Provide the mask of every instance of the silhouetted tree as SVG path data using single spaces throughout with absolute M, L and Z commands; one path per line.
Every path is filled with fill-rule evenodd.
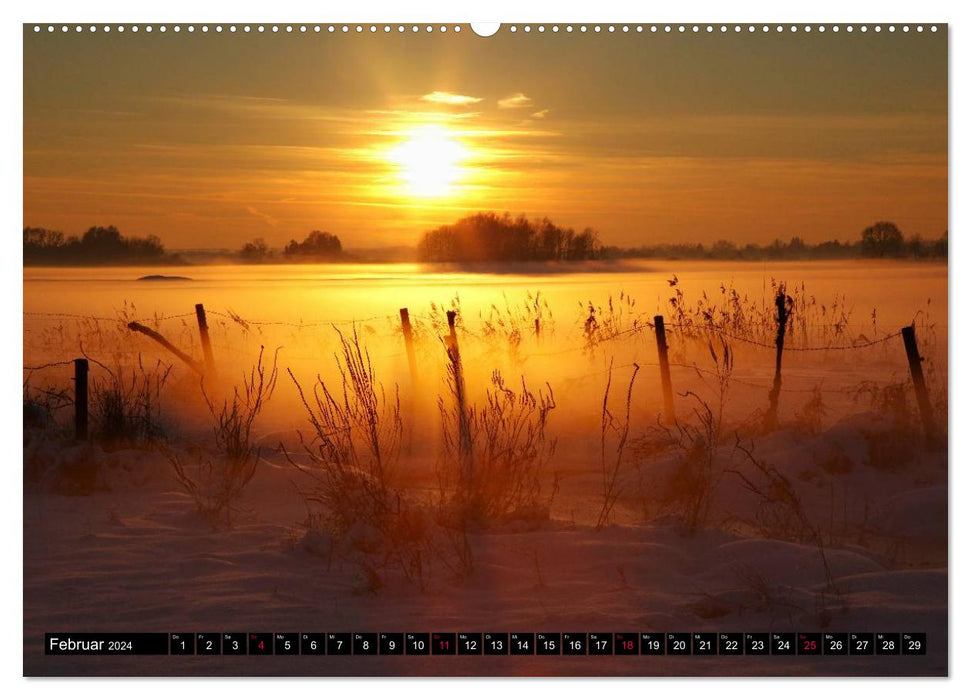
M 508 214 L 500 215 L 490 212 L 471 215 L 456 222 L 425 233 L 418 243 L 418 259 L 427 262 L 488 262 L 574 260 L 585 260 L 599 257 L 602 249 L 596 232 L 588 227 L 578 234 L 573 229 L 558 227 L 548 219 L 530 221 L 523 216 L 513 218 Z
M 63 233 L 39 228 L 25 228 L 23 232 L 24 260 L 25 264 L 42 263 L 73 263 L 94 264 L 128 262 L 155 262 L 165 257 L 165 248 L 158 237 L 151 235 L 143 238 L 122 236 L 115 226 L 89 228 L 80 239 L 74 236 L 65 238 Z
M 729 259 L 738 257 L 739 252 L 735 244 L 722 238 L 713 244 L 711 250 L 711 256 L 720 259 Z
M 284 255 L 288 257 L 303 257 L 330 260 L 340 258 L 342 254 L 342 246 L 339 238 L 335 235 L 325 232 L 314 230 L 300 244 L 295 240 L 291 240 L 284 249 Z
M 240 254 L 243 259 L 248 262 L 258 262 L 263 260 L 269 255 L 269 247 L 263 238 L 257 238 L 252 241 L 245 244 L 240 250 Z
M 861 245 L 863 254 L 870 257 L 887 257 L 899 255 L 903 248 L 904 238 L 902 232 L 893 222 L 879 221 L 865 229 L 861 234 Z
M 48 249 L 53 249 L 64 245 L 65 238 L 63 233 L 59 231 L 53 231 L 42 228 L 32 228 L 28 227 L 23 229 L 23 243 L 25 256 Z

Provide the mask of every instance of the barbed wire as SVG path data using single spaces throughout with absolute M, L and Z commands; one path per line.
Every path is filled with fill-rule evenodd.
M 341 319 L 323 319 L 307 321 L 258 320 L 246 318 L 236 313 L 207 310 L 207 315 L 227 319 L 244 326 L 284 326 L 298 328 L 328 326 L 351 325 L 383 320 L 394 322 L 397 318 L 393 315 L 377 315 L 363 318 Z M 195 312 L 146 317 L 136 319 L 53 312 L 33 312 L 23 311 L 24 316 L 30 316 L 98 321 L 125 324 L 132 322 L 158 322 L 195 316 Z M 712 333 L 728 339 L 775 351 L 776 343 L 759 340 L 716 327 L 687 323 L 667 322 L 665 328 L 701 333 Z M 899 330 L 874 339 L 835 345 L 797 346 L 790 344 L 783 346 L 783 352 L 815 352 L 861 350 L 887 342 L 899 336 Z M 529 353 L 529 356 L 551 356 L 593 349 L 596 345 L 654 329 L 654 324 L 645 320 L 641 325 L 620 331 L 580 345 L 547 352 Z M 486 336 L 460 324 L 457 330 L 480 340 L 486 340 Z M 411 315 L 415 319 L 438 320 L 433 314 L 419 312 Z
M 822 393 L 845 395 L 854 389 L 853 385 L 838 389 L 829 389 L 819 386 L 808 388 L 791 387 L 783 386 L 780 391 L 787 393 L 812 393 L 818 390 Z M 669 362 L 669 367 L 689 370 L 700 374 L 717 378 L 724 376 L 716 371 L 703 368 L 695 364 Z M 725 378 L 729 383 L 738 384 L 759 390 L 768 391 L 772 388 L 771 384 L 743 379 L 730 375 Z M 569 382 L 574 382 L 585 379 L 606 375 L 611 370 L 605 369 L 564 378 L 560 381 Z M 654 361 L 637 360 L 623 365 L 614 365 L 613 369 L 618 370 L 635 366 L 660 368 L 660 363 Z
M 61 318 L 81 320 L 88 320 L 112 322 L 123 322 L 122 319 L 97 316 L 76 314 L 51 312 L 34 312 L 24 311 L 22 315 L 27 316 Z
M 783 352 L 815 352 L 860 350 L 884 343 L 900 336 L 900 331 L 895 331 L 876 339 L 848 344 L 836 345 L 803 346 L 783 345 Z M 553 351 L 529 353 L 526 357 L 539 357 L 559 355 L 574 352 L 594 350 L 600 344 L 645 331 L 654 329 L 654 325 L 650 323 L 644 323 L 646 325 L 618 332 L 580 345 Z M 665 324 L 666 328 L 686 329 L 699 332 L 710 333 L 765 349 L 776 350 L 776 345 L 735 334 L 718 328 L 674 323 L 676 324 Z
M 73 365 L 75 361 L 71 360 L 53 362 L 41 365 L 32 366 L 24 365 L 23 367 L 23 371 L 38 371 L 50 368 L 69 365 Z
M 879 338 L 849 344 L 837 345 L 803 346 L 783 345 L 783 352 L 815 352 L 857 350 L 868 348 L 883 343 L 900 336 L 900 332 L 896 331 Z M 772 350 L 776 350 L 778 346 L 774 343 L 768 343 L 728 332 L 722 329 L 692 326 L 692 329 L 704 332 L 710 332 L 737 341 Z M 673 323 L 671 327 L 681 327 Z
M 225 313 L 217 311 L 207 310 L 206 314 L 230 320 L 243 325 L 262 326 L 286 326 L 300 328 L 326 326 L 350 325 L 381 320 L 390 320 L 396 318 L 392 315 L 379 315 L 355 319 L 338 319 L 303 321 L 291 322 L 291 321 L 257 320 L 248 319 L 232 312 Z
M 195 316 L 195 312 L 138 318 L 112 317 L 54 312 L 38 312 L 24 311 L 23 316 L 29 316 L 70 319 L 79 320 L 88 320 L 124 324 L 132 322 L 144 323 L 147 322 L 157 322 L 188 317 Z
M 361 324 L 381 320 L 393 322 L 398 318 L 392 315 L 378 315 L 356 319 L 336 319 L 292 322 L 284 321 L 246 319 L 230 310 L 225 311 L 207 310 L 207 314 L 234 322 L 244 327 L 283 326 L 300 329 L 311 327 Z M 579 352 L 592 353 L 603 344 L 630 337 L 655 328 L 655 324 L 645 320 L 638 325 L 608 335 L 590 339 L 583 344 L 544 352 L 527 352 L 519 355 L 521 360 L 526 361 L 535 358 L 550 357 Z M 769 350 L 777 350 L 776 345 L 749 337 L 721 328 L 690 323 L 667 322 L 664 327 L 682 332 L 682 336 L 713 334 L 723 338 Z M 783 346 L 783 352 L 821 352 L 861 350 L 885 343 L 901 335 L 898 331 L 870 340 L 839 345 L 795 346 L 791 344 Z M 24 311 L 25 316 L 65 318 L 127 324 L 130 319 L 66 313 Z M 194 312 L 146 317 L 140 321 L 158 322 L 195 316 Z M 492 339 L 485 334 L 474 331 L 463 325 L 458 326 L 459 331 L 482 342 L 489 343 Z M 417 312 L 410 316 L 416 320 L 426 320 L 435 323 L 441 321 L 441 316 L 433 313 Z M 35 371 L 68 364 L 72 361 L 33 366 L 25 366 L 23 371 Z M 730 377 L 732 383 L 746 384 L 754 388 L 769 390 L 767 386 Z M 693 370 L 699 373 L 713 373 L 695 365 L 669 364 Z M 221 345 L 219 350 L 238 355 L 246 354 L 235 348 Z M 297 360 L 311 360 L 316 358 L 302 355 L 292 357 Z M 786 387 L 784 391 L 813 391 L 813 389 L 793 389 Z M 385 357 L 399 357 L 403 353 L 395 353 Z M 649 367 L 654 363 L 643 363 Z

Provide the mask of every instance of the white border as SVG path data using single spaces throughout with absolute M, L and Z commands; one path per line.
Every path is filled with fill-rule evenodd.
M 7 106 L 4 132 L 2 197 L 7 234 L 13 247 L 3 257 L 4 317 L 10 332 L 2 350 L 4 438 L 7 445 L 20 445 L 19 371 L 13 361 L 21 358 L 22 260 L 17 232 L 22 224 L 22 22 L 149 23 L 253 21 L 300 22 L 425 22 L 514 21 L 518 23 L 634 23 L 638 19 L 657 24 L 666 22 L 799 23 L 950 23 L 951 79 L 950 192 L 962 192 L 960 175 L 969 154 L 959 117 L 969 114 L 967 85 L 968 49 L 962 41 L 966 26 L 957 2 L 890 0 L 864 7 L 837 0 L 814 0 L 810 3 L 746 2 L 704 2 L 649 5 L 618 0 L 599 0 L 595 2 L 492 0 L 477 7 L 451 0 L 398 1 L 386 0 L 339 4 L 276 1 L 271 4 L 221 2 L 202 7 L 198 1 L 174 0 L 156 4 L 56 0 L 41 4 L 3 8 L 3 95 L 14 96 L 17 104 Z M 22 494 L 17 453 L 3 464 L 2 514 L 6 533 L 18 533 L 3 539 L 2 628 L 10 634 L 0 659 L 3 683 L 13 694 L 57 698 L 76 693 L 100 697 L 129 697 L 134 694 L 152 700 L 176 694 L 231 693 L 234 699 L 266 698 L 271 694 L 287 693 L 289 697 L 338 693 L 356 697 L 377 692 L 397 699 L 442 694 L 473 698 L 509 694 L 553 692 L 568 699 L 598 694 L 669 693 L 716 696 L 769 692 L 795 699 L 847 694 L 878 693 L 881 698 L 912 698 L 928 692 L 967 697 L 969 688 L 966 662 L 971 645 L 961 637 L 971 631 L 962 591 L 967 575 L 968 508 L 959 507 L 967 492 L 969 461 L 968 431 L 955 430 L 968 416 L 969 377 L 960 365 L 949 363 L 951 432 L 951 628 L 950 681 L 898 680 L 715 680 L 711 679 L 527 680 L 327 680 L 325 685 L 307 679 L 147 681 L 143 680 L 26 681 L 22 679 Z M 960 223 L 961 201 L 952 198 L 949 226 L 951 232 L 949 309 L 969 309 L 966 248 Z M 949 333 L 955 358 L 968 350 L 967 328 L 951 323 Z

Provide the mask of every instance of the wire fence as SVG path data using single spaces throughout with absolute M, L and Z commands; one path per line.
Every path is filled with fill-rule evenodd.
M 917 349 L 913 325 L 879 335 L 874 323 L 873 338 L 860 334 L 856 340 L 846 341 L 845 327 L 825 326 L 833 341 L 822 344 L 807 344 L 809 323 L 795 324 L 780 311 L 779 327 L 772 329 L 765 318 L 749 335 L 735 325 L 727 328 L 713 323 L 666 321 L 656 315 L 653 323 L 642 316 L 624 319 L 631 327 L 617 329 L 615 318 L 610 332 L 584 321 L 582 342 L 549 350 L 524 351 L 523 345 L 530 332 L 531 319 L 510 319 L 509 325 L 494 325 L 491 315 L 478 331 L 455 319 L 450 310 L 447 326 L 439 309 L 433 306 L 432 313 L 388 314 L 356 318 L 298 320 L 249 319 L 229 308 L 224 311 L 206 310 L 199 304 L 194 312 L 154 315 L 135 319 L 122 312 L 114 317 L 68 313 L 24 311 L 26 339 L 26 319 L 70 320 L 82 323 L 117 324 L 120 330 L 132 330 L 148 336 L 201 375 L 203 383 L 217 375 L 211 349 L 226 357 L 252 357 L 250 342 L 265 339 L 261 332 L 250 334 L 252 328 L 281 327 L 299 330 L 328 327 L 338 331 L 350 325 L 357 339 L 358 328 L 377 322 L 385 322 L 399 350 L 376 355 L 365 352 L 369 361 L 397 361 L 408 356 L 413 388 L 418 386 L 419 373 L 415 361 L 411 328 L 403 332 L 402 316 L 417 322 L 426 352 L 430 348 L 427 339 L 449 333 L 452 343 L 464 336 L 473 340 L 470 357 L 479 370 L 487 365 L 480 360 L 505 342 L 511 359 L 520 368 L 532 360 L 545 369 L 553 369 L 542 361 L 556 356 L 579 355 L 591 361 L 602 352 L 605 357 L 612 343 L 640 338 L 646 332 L 656 333 L 657 361 L 636 357 L 644 351 L 644 344 L 631 343 L 632 361 L 615 365 L 611 354 L 609 367 L 565 377 L 559 376 L 550 380 L 569 390 L 588 380 L 629 368 L 658 367 L 664 396 L 666 420 L 677 421 L 672 391 L 671 369 L 692 373 L 706 389 L 687 384 L 682 373 L 677 384 L 690 387 L 682 396 L 714 391 L 721 402 L 726 386 L 737 385 L 766 393 L 773 425 L 776 419 L 779 393 L 839 394 L 857 399 L 866 383 L 823 388 L 820 376 L 812 377 L 812 386 L 793 386 L 791 369 L 783 385 L 780 360 L 785 353 L 855 353 L 882 346 L 897 338 L 902 338 L 928 442 L 935 440 L 932 409 L 921 367 L 923 360 Z M 74 404 L 78 435 L 87 434 L 87 359 L 111 373 L 105 365 L 88 354 L 78 338 L 83 358 L 23 365 L 26 409 L 30 389 L 62 407 Z M 734 357 L 728 340 L 772 352 L 772 363 L 766 362 L 767 380 L 737 376 L 734 371 Z M 33 379 L 33 373 L 76 365 L 75 398 L 65 389 L 57 390 Z M 688 344 L 707 346 L 715 369 L 670 359 L 667 336 L 683 346 L 674 358 L 688 358 Z M 135 351 L 140 364 L 142 351 L 133 346 L 121 350 L 114 335 L 101 333 L 103 329 L 82 326 L 78 329 L 97 332 L 98 342 L 117 359 Z M 218 335 L 227 342 L 211 342 L 207 317 L 218 319 L 223 327 L 242 329 L 244 342 L 233 344 L 228 333 Z M 298 339 L 296 353 L 289 349 L 286 359 L 317 364 L 331 356 L 329 349 L 306 355 Z M 162 322 L 182 321 L 175 344 L 161 334 Z M 542 336 L 539 318 L 534 321 L 537 346 L 550 340 Z M 194 325 L 184 320 L 195 317 L 200 330 L 196 337 Z M 201 350 L 205 357 L 205 364 L 191 358 Z M 718 349 L 710 342 L 716 337 L 725 345 Z M 805 379 L 796 369 L 796 384 Z M 793 342 L 800 330 L 803 344 Z M 179 344 L 190 347 L 190 353 L 179 349 Z M 775 336 L 774 343 L 763 340 Z
M 230 310 L 226 312 L 206 309 L 206 315 L 230 321 L 245 329 L 252 327 L 274 326 L 301 329 L 305 328 L 351 326 L 384 320 L 393 326 L 399 322 L 398 315 L 377 315 L 355 318 L 302 320 L 296 321 L 256 319 L 247 318 Z M 196 317 L 195 312 L 131 318 L 124 316 L 111 317 L 70 313 L 24 311 L 23 316 L 30 317 L 102 322 L 127 326 L 132 323 L 144 324 L 149 323 L 156 324 L 166 321 Z M 547 357 L 588 351 L 600 345 L 655 330 L 654 324 L 648 321 L 640 321 L 633 327 L 605 335 L 593 335 L 582 343 L 554 350 L 525 353 L 524 357 Z M 767 342 L 711 324 L 679 323 L 665 322 L 665 328 L 680 331 L 689 337 L 711 335 L 765 349 L 776 351 L 777 345 L 773 342 Z M 782 352 L 823 352 L 864 350 L 890 341 L 900 336 L 899 330 L 872 339 L 862 336 L 857 340 L 838 344 L 806 345 L 795 345 L 791 340 L 783 345 Z M 432 314 L 418 312 L 410 314 L 413 320 L 423 320 L 444 328 L 442 319 Z M 465 335 L 484 341 L 490 340 L 482 333 L 478 333 L 459 322 L 458 329 Z
M 27 365 L 23 365 L 23 371 L 33 372 L 55 367 L 73 365 L 75 360 L 65 360 L 67 361 L 52 362 L 40 365 L 31 366 Z
M 231 311 L 206 310 L 207 315 L 231 321 L 243 327 L 281 326 L 300 329 L 330 326 L 345 326 L 385 321 L 391 324 L 398 324 L 399 316 L 390 314 L 355 318 L 301 320 L 296 321 L 251 319 Z M 119 325 L 157 323 L 196 316 L 195 312 L 131 318 L 124 316 L 111 317 L 70 313 L 23 311 L 24 317 L 34 317 L 115 323 Z M 776 350 L 775 343 L 762 341 L 713 324 L 677 323 L 666 322 L 664 327 L 698 335 L 713 334 L 760 348 Z M 864 337 L 847 343 L 803 346 L 795 345 L 790 341 L 784 345 L 783 352 L 817 352 L 861 350 L 887 342 L 899 336 L 898 330 L 873 339 Z M 563 348 L 554 351 L 531 353 L 531 356 L 550 356 L 585 350 L 594 345 L 654 330 L 654 324 L 648 321 L 640 321 L 634 327 L 606 335 L 601 335 L 580 345 Z M 444 325 L 441 318 L 430 313 L 411 313 L 411 318 Z M 460 322 L 457 327 L 465 334 L 485 341 L 484 335 L 467 328 Z M 827 324 L 815 324 L 816 328 L 832 327 Z
M 235 324 L 245 330 L 255 327 L 288 327 L 298 329 L 326 327 L 356 326 L 385 320 L 393 329 L 400 321 L 397 314 L 378 315 L 356 318 L 301 320 L 295 321 L 255 319 L 246 318 L 231 310 L 224 311 L 206 310 L 206 314 Z M 573 354 L 592 354 L 610 343 L 638 336 L 646 331 L 656 331 L 655 324 L 646 320 L 634 320 L 635 326 L 604 335 L 592 335 L 582 343 L 547 351 L 522 352 L 517 348 L 516 356 L 520 362 Z M 665 328 L 679 333 L 682 337 L 690 339 L 714 336 L 768 350 L 777 351 L 777 344 L 762 341 L 712 324 L 665 322 Z M 137 319 L 121 315 L 114 317 L 68 313 L 24 311 L 24 317 L 33 317 L 114 323 L 125 326 L 132 322 L 157 324 L 166 321 L 196 317 L 196 312 L 147 316 Z M 817 345 L 795 345 L 791 342 L 783 344 L 782 353 L 834 352 L 860 351 L 884 344 L 901 336 L 897 330 L 872 339 L 862 337 L 857 341 L 848 343 Z M 669 361 L 669 367 L 692 371 L 699 376 L 720 377 L 718 372 L 693 364 Z M 445 330 L 441 315 L 418 312 L 410 315 L 412 319 L 430 323 L 436 330 Z M 73 359 L 36 365 L 23 365 L 24 372 L 34 372 L 73 364 Z M 729 375 L 726 381 L 765 391 L 771 390 L 770 385 Z M 248 355 L 246 351 L 228 343 L 212 343 L 213 347 L 219 352 L 242 357 Z M 485 343 L 495 340 L 460 324 L 457 328 L 462 334 Z M 565 382 L 573 382 L 607 374 L 608 369 L 560 378 Z M 660 367 L 659 363 L 647 359 L 614 366 L 614 370 L 637 366 Z M 319 361 L 323 355 L 311 355 L 288 352 L 288 358 L 301 361 Z M 374 360 L 395 360 L 405 357 L 404 351 L 372 356 Z M 802 393 L 822 391 L 821 387 L 797 388 L 786 386 L 781 391 Z M 846 389 L 829 389 L 829 393 L 845 393 Z

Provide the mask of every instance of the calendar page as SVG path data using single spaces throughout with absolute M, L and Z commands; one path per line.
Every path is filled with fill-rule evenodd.
M 948 24 L 531 23 L 527 24 L 101 23 L 23 25 L 23 673 L 30 676 L 948 676 Z

